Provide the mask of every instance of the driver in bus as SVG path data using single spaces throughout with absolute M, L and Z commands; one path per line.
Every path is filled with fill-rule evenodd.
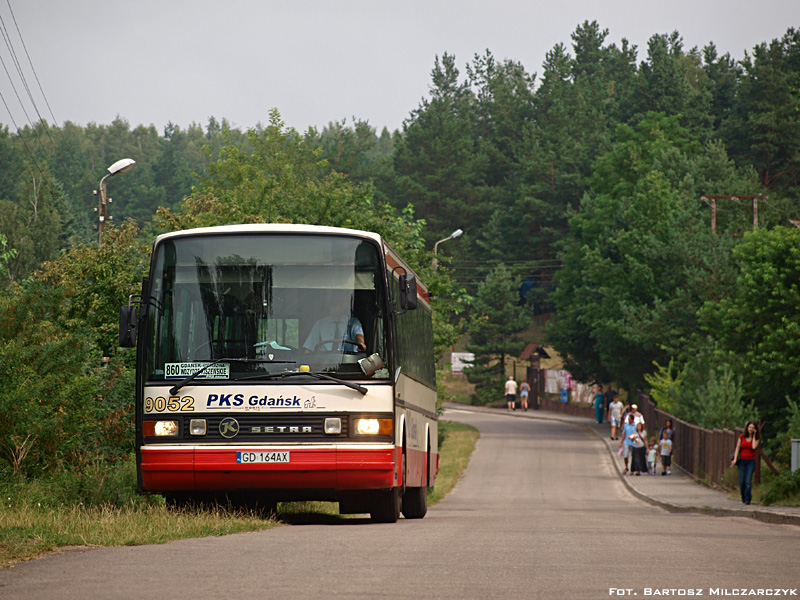
M 350 291 L 330 291 L 327 297 L 326 305 L 329 311 L 328 315 L 316 321 L 303 345 L 307 351 L 322 350 L 341 350 L 349 352 L 367 351 L 362 324 L 357 317 L 350 315 Z

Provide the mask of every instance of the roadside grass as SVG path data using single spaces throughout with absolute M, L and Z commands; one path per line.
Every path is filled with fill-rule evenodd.
M 170 511 L 165 504 L 156 505 L 141 503 L 133 503 L 122 508 L 114 506 L 66 506 L 53 508 L 25 505 L 9 505 L 5 498 L 0 514 L 0 566 L 5 567 L 66 547 L 83 546 L 109 546 L 157 544 L 184 538 L 214 536 L 266 529 L 279 525 L 275 520 L 267 520 L 255 514 L 243 512 L 231 512 L 219 509 Z
M 430 506 L 434 505 L 447 495 L 457 483 L 467 466 L 479 435 L 478 430 L 473 427 L 455 422 L 439 421 L 439 429 L 444 431 L 443 440 L 440 449 L 440 468 L 434 488 L 428 492 L 428 502 Z
M 185 538 L 216 536 L 269 529 L 281 525 L 281 517 L 290 522 L 300 515 L 317 515 L 336 516 L 338 507 L 336 503 L 314 502 L 280 503 L 277 517 L 265 518 L 254 512 L 227 510 L 223 508 L 168 510 L 162 498 L 133 496 L 121 506 L 110 503 L 86 506 L 79 502 L 52 505 L 45 501 L 46 485 L 40 483 L 23 488 L 20 484 L 0 486 L 0 569 L 65 548 L 157 544 Z M 440 450 L 440 470 L 434 489 L 429 492 L 428 501 L 430 506 L 442 499 L 455 485 L 466 467 L 478 436 L 477 430 L 462 424 L 440 421 L 439 426 L 443 431 L 443 441 Z

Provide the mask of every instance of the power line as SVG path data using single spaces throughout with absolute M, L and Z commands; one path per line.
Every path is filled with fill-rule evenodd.
M 773 202 L 769 201 L 768 196 L 763 199 L 764 206 L 781 214 L 781 215 L 789 217 L 797 215 L 797 210 L 790 212 L 779 207 L 774 204 Z
M 25 52 L 30 67 L 38 86 L 39 90 L 53 120 L 54 125 L 64 141 L 63 133 L 58 126 L 58 121 L 55 116 L 38 77 L 29 54 L 11 5 L 10 0 L 7 0 L 7 4 L 13 21 L 19 38 Z M 40 113 L 37 108 L 37 115 L 39 115 L 40 120 L 43 120 Z
M 52 160 L 53 153 L 57 153 L 58 149 L 50 131 L 50 126 L 40 111 L 33 93 L 28 83 L 24 68 L 14 47 L 14 43 L 6 25 L 6 20 L 0 14 L 0 30 L 11 60 L 13 61 L 17 75 L 26 91 L 28 100 L 38 116 L 39 122 L 50 142 L 52 153 L 48 151 L 43 143 L 36 126 L 32 121 L 11 74 L 1 54 L 0 61 L 13 90 L 29 124 L 31 133 L 47 159 Z M 34 67 L 11 4 L 10 0 L 5 0 L 16 30 L 19 41 L 22 45 L 30 69 L 33 74 L 42 97 L 53 120 L 53 126 L 57 131 L 64 148 L 73 160 L 73 164 L 77 164 L 72 147 L 68 144 L 63 131 L 60 127 Z M 18 124 L 6 99 L 0 91 L 0 96 L 12 123 L 32 164 L 32 168 L 36 170 L 44 180 L 48 178 L 29 144 L 26 140 L 23 131 Z
M 0 61 L 7 76 L 17 99 L 28 122 L 30 124 L 33 135 L 40 147 L 48 157 L 49 154 L 42 144 L 23 102 L 19 94 L 12 78 L 9 72 L 5 61 L 1 55 L 0 57 Z M 11 113 L 10 109 L 4 98 L 4 103 L 15 126 L 20 137 L 22 137 L 22 133 Z M 3 31 L 3 38 L 6 40 L 6 35 Z M 2 22 L 2 18 L 0 18 L 0 23 Z M 8 41 L 6 43 L 8 47 Z
M 20 128 L 15 119 L 5 97 L 0 92 L 0 97 L 23 145 L 35 169 L 39 172 L 43 179 L 47 178 L 42 168 L 31 149 L 27 143 Z M 31 126 L 31 130 L 35 140 L 46 156 L 50 156 L 49 152 L 45 149 L 39 137 L 22 100 L 12 77 L 1 54 L 0 61 L 22 110 Z M 0 16 L 0 31 L 14 63 L 26 89 L 28 89 L 15 54 L 10 38 L 7 33 L 2 16 Z M 30 98 L 30 91 L 28 91 Z
M 39 116 L 39 120 L 43 120 L 39 112 L 23 72 L 12 43 L 2 15 L 0 13 L 0 34 L 1 32 L 5 43 L 15 67 L 18 75 L 27 93 L 28 98 Z
M 45 180 L 46 176 L 33 153 L 30 149 L 25 139 L 22 135 L 18 126 L 9 108 L 4 96 L 0 93 L 0 98 L 5 106 L 10 118 L 16 129 L 19 137 L 33 165 L 42 177 Z

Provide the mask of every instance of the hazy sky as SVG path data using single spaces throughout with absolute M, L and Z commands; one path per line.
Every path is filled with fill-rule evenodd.
M 454 54 L 461 73 L 474 55 L 489 49 L 496 58 L 521 61 L 529 72 L 540 72 L 546 53 L 559 41 L 571 48 L 570 34 L 585 20 L 595 20 L 610 33 L 606 41 L 617 43 L 624 37 L 639 47 L 639 60 L 645 59 L 647 40 L 652 34 L 679 31 L 687 48 L 715 43 L 719 51 L 740 59 L 758 43 L 781 37 L 790 26 L 800 26 L 800 0 L 554 0 L 537 2 L 517 0 L 407 0 L 401 3 L 388 0 L 188 0 L 0 0 L 0 16 L 41 116 L 53 122 L 25 54 L 25 48 L 57 122 L 109 124 L 118 115 L 134 126 L 154 124 L 161 133 L 169 120 L 183 127 L 193 122 L 205 125 L 211 115 L 244 129 L 267 120 L 270 108 L 277 107 L 286 123 L 300 130 L 355 116 L 381 128 L 397 129 L 427 94 L 435 55 Z M 39 119 L 15 68 L 6 42 L 0 45 L 0 55 L 9 74 L 0 70 L 0 92 L 8 109 L 0 103 L 0 123 L 20 126 Z

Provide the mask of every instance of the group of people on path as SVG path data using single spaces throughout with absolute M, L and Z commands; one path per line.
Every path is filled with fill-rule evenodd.
M 620 440 L 619 453 L 625 464 L 623 474 L 640 475 L 644 472 L 655 476 L 657 463 L 661 463 L 661 474 L 665 476 L 671 473 L 671 459 L 674 451 L 675 433 L 672 420 L 668 418 L 656 437 L 648 437 L 644 417 L 636 404 L 623 405 L 617 393 L 609 384 L 604 394 L 599 384 L 592 384 L 590 400 L 594 407 L 597 423 L 604 423 L 606 411 L 611 427 L 611 440 Z
M 623 405 L 617 392 L 609 385 L 604 393 L 600 385 L 596 383 L 592 385 L 589 401 L 593 404 L 597 423 L 602 424 L 607 413 L 611 427 L 611 440 L 620 440 L 619 453 L 625 464 L 623 474 L 640 475 L 644 472 L 655 476 L 657 463 L 661 463 L 661 476 L 670 475 L 672 458 L 675 448 L 675 432 L 672 419 L 667 418 L 657 437 L 648 437 L 644 417 L 636 404 Z M 731 458 L 731 466 L 738 466 L 739 484 L 742 502 L 748 506 L 752 502 L 752 484 L 761 436 L 755 421 L 749 421 L 745 424 L 744 433 L 739 436 L 735 450 Z M 509 411 L 516 410 L 517 382 L 510 375 L 504 387 Z M 520 390 L 521 408 L 527 412 L 530 387 L 528 382 L 523 382 Z
M 590 397 L 589 401 L 593 404 L 597 423 L 603 423 L 607 412 L 611 415 L 612 410 L 611 406 L 618 397 L 618 393 L 612 389 L 612 385 L 608 385 L 605 393 L 603 393 L 601 385 L 594 383 L 591 388 Z
M 672 419 L 667 418 L 657 437 L 648 438 L 643 415 L 639 412 L 636 404 L 623 405 L 618 396 L 609 385 L 606 394 L 602 394 L 599 385 L 595 384 L 592 389 L 596 413 L 598 404 L 603 403 L 611 391 L 611 402 L 606 405 L 609 413 L 612 440 L 621 440 L 619 452 L 625 463 L 623 474 L 638 475 L 644 472 L 655 476 L 657 462 L 661 462 L 661 475 L 670 475 L 672 455 L 675 449 L 675 432 Z M 745 425 L 743 434 L 738 437 L 736 447 L 731 459 L 731 466 L 737 466 L 740 492 L 742 503 L 749 506 L 752 501 L 752 485 L 761 437 L 759 429 L 754 421 L 748 421 Z M 602 415 L 597 421 L 602 424 Z
M 611 435 L 611 439 L 616 439 L 624 421 L 624 417 L 623 410 L 624 406 L 620 400 L 617 392 L 613 390 L 610 384 L 604 394 L 600 385 L 596 383 L 592 385 L 589 400 L 594 406 L 596 420 L 598 424 L 604 423 L 606 412 L 609 416 L 609 421 L 612 428 Z M 629 410 L 630 405 L 625 410 Z
M 505 393 L 509 412 L 516 410 L 516 399 L 518 387 L 516 382 L 512 376 L 509 377 L 505 384 Z M 527 411 L 528 409 L 528 401 L 530 390 L 530 386 L 526 380 L 520 385 L 520 402 L 522 410 Z
M 658 437 L 648 437 L 643 416 L 639 413 L 637 405 L 633 404 L 626 411 L 625 422 L 621 429 L 620 454 L 623 458 L 625 465 L 623 474 L 629 474 L 638 476 L 645 472 L 651 475 L 656 475 L 656 466 L 660 461 L 661 467 L 661 475 L 665 476 L 671 474 L 671 460 L 675 447 L 675 433 L 671 419 L 667 419 L 664 425 L 659 431 Z M 613 435 L 611 439 L 620 439 Z

